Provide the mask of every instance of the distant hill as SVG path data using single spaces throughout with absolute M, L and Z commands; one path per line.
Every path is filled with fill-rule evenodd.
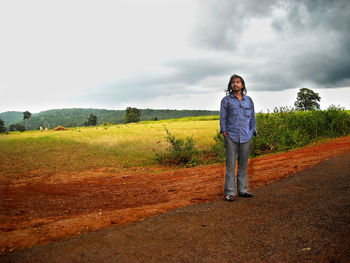
M 6 112 L 0 113 L 0 119 L 2 119 L 7 127 L 12 124 L 21 122 L 23 119 L 23 114 L 22 112 L 12 111 L 8 111 Z
M 27 124 L 28 130 L 32 130 L 39 129 L 40 125 L 51 128 L 57 127 L 59 125 L 66 127 L 73 127 L 84 126 L 84 122 L 88 119 L 90 112 L 97 116 L 97 126 L 104 123 L 119 124 L 124 122 L 125 110 L 88 109 L 74 108 L 72 109 L 58 109 L 39 112 L 32 115 Z M 145 109 L 141 109 L 141 121 L 152 120 L 160 120 L 185 117 L 208 116 L 219 115 L 219 111 L 199 110 L 165 110 Z M 22 112 L 10 111 L 12 112 L 6 112 L 0 113 L 0 117 L 4 122 L 8 128 L 11 124 L 20 123 L 24 125 L 23 116 Z

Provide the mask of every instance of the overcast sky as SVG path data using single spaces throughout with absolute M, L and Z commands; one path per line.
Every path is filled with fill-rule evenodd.
M 301 87 L 311 88 L 322 96 L 321 107 L 325 110 L 331 103 L 350 109 L 350 0 L 285 0 L 281 1 L 259 0 L 115 0 L 108 1 L 68 0 L 52 1 L 22 0 L 12 1 L 0 0 L 0 112 L 11 110 L 37 112 L 50 109 L 71 108 L 89 108 L 124 109 L 129 106 L 141 108 L 166 109 L 201 109 L 218 110 L 231 74 L 239 74 L 245 78 L 249 96 L 253 98 L 257 112 L 281 106 L 292 106 Z

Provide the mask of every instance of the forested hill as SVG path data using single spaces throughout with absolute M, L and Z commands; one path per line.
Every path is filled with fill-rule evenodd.
M 92 113 L 97 116 L 97 126 L 104 123 L 119 124 L 124 122 L 125 110 L 115 110 L 93 109 L 83 109 L 75 108 L 73 109 L 62 109 L 50 110 L 32 114 L 31 118 L 27 120 L 27 129 L 30 130 L 39 129 L 40 125 L 51 128 L 57 127 L 59 125 L 66 127 L 71 127 L 84 126 L 91 112 Z M 145 109 L 141 109 L 141 121 L 150 120 L 158 120 L 184 117 L 207 116 L 219 115 L 219 111 L 197 110 L 165 110 Z M 5 123 L 8 128 L 11 124 L 20 123 L 24 126 L 23 116 L 22 112 L 13 112 L 6 112 L 0 113 L 0 117 Z
M 12 111 L 8 111 L 6 112 L 0 113 L 0 119 L 2 119 L 7 127 L 11 124 L 21 122 L 22 119 L 23 121 L 23 114 L 22 112 Z

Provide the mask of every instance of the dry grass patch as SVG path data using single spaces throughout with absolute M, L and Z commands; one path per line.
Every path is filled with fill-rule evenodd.
M 49 174 L 65 173 L 110 167 L 121 169 L 132 167 L 159 167 L 155 159 L 155 153 L 165 150 L 168 146 L 164 124 L 171 133 L 180 138 L 193 137 L 199 149 L 209 149 L 214 142 L 212 138 L 219 126 L 218 120 L 190 121 L 163 121 L 146 122 L 138 124 L 128 124 L 93 127 L 85 127 L 71 128 L 62 132 L 52 130 L 46 133 L 34 131 L 19 133 L 14 132 L 0 137 L 0 174 L 2 178 L 14 176 L 36 176 L 37 172 Z

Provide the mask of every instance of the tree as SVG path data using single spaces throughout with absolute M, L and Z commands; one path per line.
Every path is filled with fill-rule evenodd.
M 297 110 L 305 111 L 315 109 L 320 109 L 320 107 L 319 103 L 318 103 L 321 99 L 318 93 L 316 93 L 310 89 L 305 88 L 301 88 L 297 94 L 297 99 L 294 104 Z
M 125 118 L 124 119 L 124 123 L 138 122 L 140 120 L 141 112 L 139 109 L 135 108 L 128 107 L 126 110 Z
M 97 124 L 97 116 L 92 113 L 90 113 L 88 120 L 83 124 L 86 126 L 96 126 Z
M 23 111 L 23 120 L 25 120 L 25 128 L 27 131 L 27 121 L 31 116 L 32 115 L 29 111 L 25 111 L 24 113 Z
M 26 112 L 23 112 L 23 120 L 29 119 L 30 118 L 32 114 L 28 111 L 24 111 Z
M 6 132 L 6 129 L 4 121 L 1 119 L 0 120 L 0 133 L 2 133 Z
M 18 131 L 22 132 L 25 131 L 25 128 L 22 124 L 18 123 L 16 124 L 12 124 L 9 126 L 9 130 L 12 131 Z

